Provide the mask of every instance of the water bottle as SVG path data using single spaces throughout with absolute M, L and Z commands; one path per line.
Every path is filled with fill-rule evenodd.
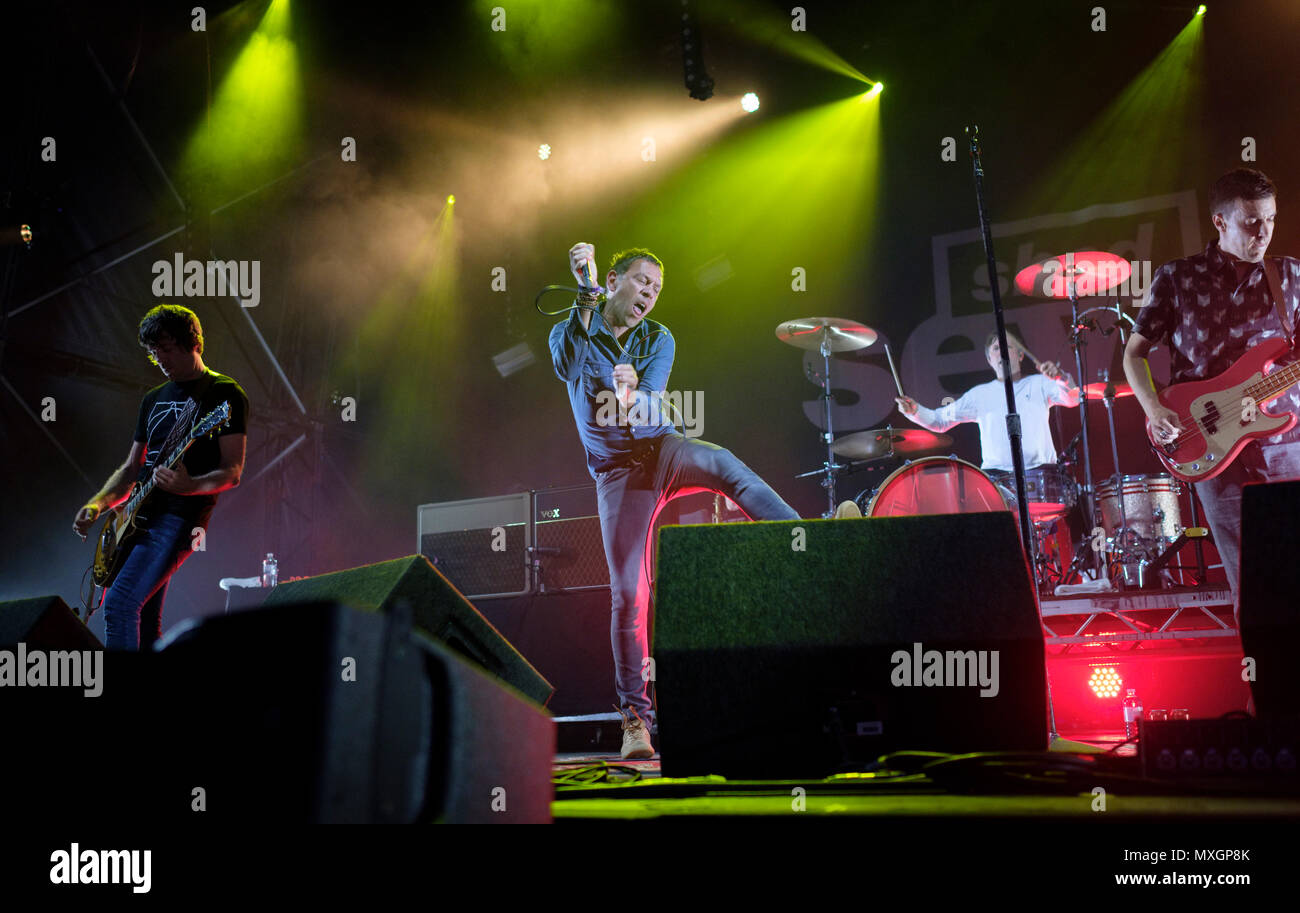
M 278 582 L 278 563 L 272 553 L 267 553 L 266 559 L 264 560 L 262 570 L 262 587 L 275 587 Z
M 1142 705 L 1136 694 L 1135 689 L 1129 688 L 1123 703 L 1124 726 L 1126 739 L 1137 738 L 1139 729 L 1138 724 L 1143 712 Z

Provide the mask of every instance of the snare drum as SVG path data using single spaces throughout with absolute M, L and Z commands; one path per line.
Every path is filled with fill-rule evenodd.
M 1149 544 L 1161 541 L 1166 545 L 1176 539 L 1182 532 L 1180 497 L 1183 485 L 1175 478 L 1169 474 L 1127 475 L 1122 477 L 1122 490 L 1113 478 L 1099 484 L 1096 489 L 1104 526 L 1108 536 L 1115 537 L 1121 528 L 1120 499 L 1122 493 L 1124 514 L 1128 526 L 1140 539 Z
M 927 514 L 950 514 L 1013 510 L 1014 498 L 1009 501 L 1003 489 L 978 468 L 960 459 L 936 456 L 919 459 L 903 466 L 887 477 L 872 495 L 863 515 L 869 517 L 891 517 Z
M 1031 518 L 1035 522 L 1045 522 L 1062 517 L 1078 502 L 1078 483 L 1057 464 L 1047 464 L 1025 471 L 1026 493 Z M 1014 471 L 990 470 L 989 475 L 1014 493 L 1015 485 Z

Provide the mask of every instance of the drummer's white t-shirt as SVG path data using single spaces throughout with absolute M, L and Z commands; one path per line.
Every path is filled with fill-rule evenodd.
M 916 414 L 907 417 L 913 422 L 932 431 L 943 432 L 962 422 L 977 422 L 980 430 L 983 469 L 1013 471 L 1010 441 L 1006 428 L 1006 399 L 1004 382 L 994 380 L 974 387 L 954 402 L 935 410 L 920 405 Z M 1057 457 L 1048 419 L 1050 406 L 1068 404 L 1065 390 L 1059 383 L 1035 372 L 1021 377 L 1014 384 L 1017 411 L 1021 418 L 1023 456 L 1027 469 L 1056 462 Z

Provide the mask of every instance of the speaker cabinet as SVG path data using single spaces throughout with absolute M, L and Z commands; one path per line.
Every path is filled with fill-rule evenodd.
M 665 776 L 818 777 L 861 767 L 888 751 L 907 749 L 952 751 L 1044 750 L 1048 743 L 1043 637 L 1028 569 L 1010 512 L 965 515 L 796 521 L 665 527 L 658 540 L 654 670 L 658 700 L 659 743 Z
M 1295 551 L 1300 540 L 1300 480 L 1246 485 L 1242 492 L 1242 524 L 1240 586 L 1240 630 L 1244 657 L 1251 659 L 1254 676 L 1251 689 L 1257 715 L 1264 717 L 1300 716 L 1300 674 L 1296 670 L 1295 651 L 1300 638 L 1300 562 Z

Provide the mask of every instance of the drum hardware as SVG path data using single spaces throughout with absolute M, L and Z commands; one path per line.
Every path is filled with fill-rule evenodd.
M 1079 485 L 1059 464 L 1047 464 L 1025 470 L 1026 492 L 1030 517 L 1035 522 L 1050 522 L 1062 517 L 1077 504 Z M 1004 485 L 1013 484 L 1012 474 L 1004 470 L 990 470 L 989 474 Z
M 1097 399 L 1104 399 L 1107 395 L 1107 388 L 1113 388 L 1113 398 L 1123 398 L 1135 395 L 1131 387 L 1127 383 L 1113 384 L 1105 380 L 1103 382 L 1088 384 L 1083 387 L 1083 393 L 1090 398 Z M 1109 371 L 1099 372 L 1104 379 Z
M 830 355 L 834 352 L 849 351 L 869 347 L 879 337 L 876 331 L 860 323 L 842 318 L 813 317 L 786 321 L 776 327 L 776 335 L 781 341 L 799 348 L 818 351 L 822 355 L 823 369 L 821 377 L 824 429 L 820 437 L 827 447 L 827 458 L 820 469 L 795 476 L 799 478 L 822 475 L 821 485 L 827 492 L 828 508 L 822 517 L 828 519 L 834 516 L 838 504 L 835 489 L 837 474 L 848 467 L 835 461 L 831 405 Z
M 1117 388 L 1111 379 L 1109 369 L 1102 369 L 1098 372 L 1103 384 L 1103 402 L 1106 410 L 1111 444 L 1113 465 L 1115 473 L 1112 479 L 1123 479 L 1119 461 L 1116 429 L 1113 408 Z M 1130 559 L 1137 553 L 1129 545 L 1127 538 L 1123 536 L 1120 547 L 1121 565 L 1127 568 L 1131 562 L 1122 559 Z M 1125 510 L 1124 497 L 1118 497 L 1120 523 L 1119 527 L 1121 531 L 1128 531 L 1128 523 Z M 1137 587 L 1144 586 L 1142 573 L 1139 567 Z M 1126 569 L 1123 579 L 1124 583 L 1130 583 L 1130 575 Z
M 1082 319 L 1095 311 L 1113 309 L 1106 307 L 1079 312 L 1079 286 L 1084 286 L 1084 296 L 1104 294 L 1127 280 L 1131 272 L 1131 263 L 1116 255 L 1101 251 L 1066 252 L 1024 269 L 1015 276 L 1016 287 L 1024 294 L 1037 297 L 1069 300 L 1071 305 L 1071 325 L 1070 342 L 1075 354 L 1076 374 L 1081 383 L 1086 379 L 1083 352 L 1086 342 L 1084 335 L 1085 329 L 1097 329 L 1095 321 Z M 1089 532 L 1097 527 L 1097 514 L 1092 485 L 1091 445 L 1088 427 L 1087 404 L 1090 396 L 1080 395 L 1079 402 L 1084 483 L 1079 487 L 1084 503 L 1084 514 Z M 1088 537 L 1078 544 L 1069 576 L 1089 562 L 1099 572 L 1099 553 L 1090 547 L 1092 539 Z M 1113 310 L 1123 317 L 1118 300 Z
M 1159 570 L 1164 568 L 1175 554 L 1189 541 L 1195 540 L 1198 546 L 1209 534 L 1209 530 L 1204 527 L 1186 527 L 1173 542 L 1169 544 L 1154 558 L 1147 563 L 1148 570 Z
M 1167 474 L 1151 475 L 1127 475 L 1101 483 L 1097 488 L 1103 524 L 1108 534 L 1107 548 L 1119 580 L 1126 585 L 1144 588 L 1153 585 L 1152 571 L 1161 571 L 1174 552 L 1189 538 L 1181 522 L 1180 496 L 1183 490 L 1181 482 Z M 1169 576 L 1164 572 L 1161 579 Z

